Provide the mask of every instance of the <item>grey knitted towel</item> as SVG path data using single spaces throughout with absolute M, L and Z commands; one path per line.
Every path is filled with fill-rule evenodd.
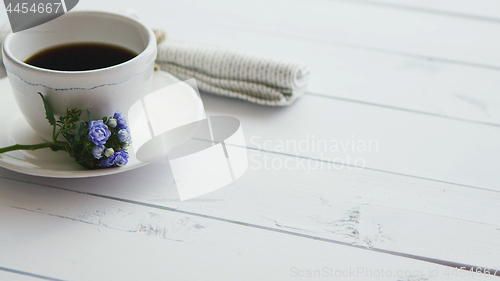
M 161 69 L 171 73 L 182 80 L 195 78 L 200 90 L 212 94 L 237 98 L 264 105 L 277 106 L 283 106 L 291 104 L 294 100 L 303 94 L 308 82 L 310 72 L 307 66 L 299 63 L 267 58 L 242 51 L 219 46 L 197 43 L 186 41 L 168 39 L 159 44 L 158 49 L 157 63 Z

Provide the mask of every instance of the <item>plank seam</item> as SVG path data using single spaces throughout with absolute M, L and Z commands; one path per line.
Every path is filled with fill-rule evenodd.
M 297 155 L 274 151 L 260 149 L 251 147 L 232 144 L 226 142 L 226 145 L 253 150 L 256 151 L 268 153 L 281 155 L 290 157 L 294 157 L 302 159 L 309 160 L 317 161 L 330 164 L 338 165 L 355 168 L 368 170 L 385 173 L 424 180 L 441 183 L 470 188 L 486 191 L 493 192 L 500 192 L 499 190 L 495 190 L 481 187 L 474 186 L 462 184 L 450 182 L 434 179 L 427 178 L 406 174 L 389 171 L 372 168 L 366 167 L 359 167 L 350 164 L 331 161 L 328 161 L 324 159 L 318 159 L 311 157 Z M 204 141 L 209 141 L 204 139 L 196 138 L 192 138 L 194 139 Z
M 333 99 L 348 102 L 385 108 L 397 110 L 407 112 L 425 115 L 443 118 L 452 120 L 459 121 L 476 124 L 491 126 L 496 127 L 500 127 L 500 124 L 495 123 L 478 121 L 462 118 L 444 115 L 442 115 L 435 113 L 416 110 L 405 108 L 396 107 L 394 106 L 375 103 L 365 101 L 349 99 L 330 95 L 318 93 L 309 92 L 305 92 L 306 95 L 319 97 Z
M 230 144 L 226 144 L 228 145 L 240 147 L 258 151 L 271 153 L 278 154 L 291 157 L 295 157 L 303 159 L 310 160 L 318 161 L 331 164 L 340 165 L 356 168 L 369 170 L 379 172 L 402 176 L 413 178 L 430 181 L 453 185 L 470 188 L 493 192 L 500 192 L 500 191 L 479 187 L 468 185 L 450 182 L 435 179 L 431 179 L 417 176 L 400 173 L 372 168 L 367 167 L 363 167 L 363 168 L 348 164 L 335 162 L 331 161 L 327 161 L 323 159 L 317 159 L 310 157 L 302 156 L 273 151 L 268 151 L 260 149 L 249 147 L 244 147 Z
M 0 270 L 3 271 L 17 274 L 27 276 L 36 278 L 44 280 L 57 281 L 63 281 L 65 280 L 53 278 L 46 276 L 35 274 L 23 271 L 12 269 L 0 266 Z
M 479 16 L 468 14 L 456 12 L 426 8 L 419 7 L 413 6 L 407 5 L 409 6 L 399 4 L 378 2 L 374 1 L 352 0 L 328 0 L 326 1 L 345 2 L 343 3 L 358 4 L 379 7 L 384 7 L 409 11 L 423 13 L 453 17 L 457 17 L 472 20 L 485 21 L 489 22 L 500 23 L 500 18 L 489 17 L 483 16 Z
M 265 34 L 275 37 L 283 37 L 288 39 L 301 41 L 305 40 L 328 46 L 334 45 L 346 47 L 353 49 L 363 50 L 368 51 L 398 56 L 424 60 L 465 66 L 500 71 L 500 66 L 491 65 L 466 61 L 464 61 L 435 57 L 401 51 L 385 49 L 371 46 L 347 43 L 344 42 L 327 40 L 314 37 L 310 37 L 305 35 L 282 32 L 268 31 L 260 29 L 256 29 L 245 26 L 230 24 L 220 24 L 225 26 L 230 25 L 240 30 L 244 30 L 249 32 Z

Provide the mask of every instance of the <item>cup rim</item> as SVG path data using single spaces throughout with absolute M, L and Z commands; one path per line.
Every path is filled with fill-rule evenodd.
M 132 22 L 139 25 L 145 30 L 148 35 L 148 42 L 146 47 L 143 51 L 133 58 L 129 60 L 122 63 L 107 67 L 98 69 L 79 71 L 67 71 L 55 70 L 37 67 L 26 63 L 16 58 L 10 51 L 8 47 L 11 40 L 15 33 L 11 32 L 6 36 L 2 45 L 2 50 L 5 58 L 18 65 L 25 68 L 40 72 L 56 74 L 67 74 L 71 75 L 84 74 L 94 74 L 100 72 L 105 72 L 120 68 L 128 64 L 134 63 L 135 61 L 139 60 L 146 55 L 147 51 L 149 51 L 156 46 L 156 39 L 154 34 L 152 30 L 143 23 L 136 19 L 122 14 L 110 12 L 101 11 L 83 10 L 77 11 L 71 11 L 66 14 L 83 14 L 106 15 L 118 16 L 124 19 Z

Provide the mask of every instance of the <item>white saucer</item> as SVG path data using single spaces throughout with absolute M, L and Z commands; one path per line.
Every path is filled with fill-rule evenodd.
M 148 164 L 140 161 L 136 159 L 133 149 L 129 149 L 130 158 L 128 164 L 120 168 L 112 168 L 97 170 L 87 170 L 75 162 L 66 152 L 60 151 L 54 152 L 47 148 L 34 151 L 16 151 L 0 154 L 0 167 L 26 174 L 45 177 L 66 178 L 76 178 L 93 177 L 114 174 L 129 171 Z M 0 79 L 0 147 L 4 147 L 16 144 L 33 144 L 46 142 L 35 133 L 24 119 L 15 101 L 7 77 Z M 194 89 L 190 96 L 178 96 L 179 103 L 164 104 L 164 109 L 177 112 L 191 112 L 194 119 L 204 114 L 203 104 Z M 167 72 L 160 71 L 156 71 L 153 78 L 153 82 L 152 91 L 162 88 L 181 81 Z

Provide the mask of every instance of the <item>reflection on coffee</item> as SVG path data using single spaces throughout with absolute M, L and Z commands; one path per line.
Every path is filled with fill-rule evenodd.
M 42 68 L 47 69 L 65 71 L 80 71 L 91 70 L 109 67 L 115 65 L 125 62 L 137 56 L 137 53 L 122 47 L 116 45 L 101 43 L 74 43 L 72 44 L 58 45 L 41 51 L 28 58 L 24 62 L 31 65 Z

